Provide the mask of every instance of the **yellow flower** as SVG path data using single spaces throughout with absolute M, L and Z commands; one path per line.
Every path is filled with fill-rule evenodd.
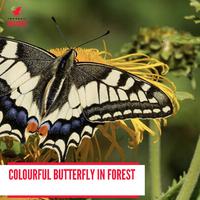
M 174 114 L 178 111 L 179 105 L 175 95 L 175 86 L 170 80 L 165 77 L 168 71 L 168 66 L 165 64 L 153 58 L 151 58 L 146 55 L 139 53 L 130 54 L 116 58 L 112 58 L 111 54 L 106 51 L 100 51 L 96 49 L 89 49 L 77 48 L 77 61 L 88 61 L 101 63 L 110 65 L 111 66 L 122 69 L 128 72 L 138 76 L 147 81 L 151 83 L 162 90 L 170 99 L 173 105 L 174 109 Z M 141 119 L 135 118 L 130 120 L 131 122 L 131 126 L 122 120 L 117 121 L 114 123 L 108 123 L 105 125 L 99 127 L 100 132 L 109 140 L 111 144 L 106 156 L 107 158 L 115 147 L 122 158 L 123 158 L 123 153 L 115 137 L 116 129 L 120 128 L 124 130 L 128 134 L 130 138 L 129 143 L 129 147 L 134 147 L 141 143 L 143 139 L 143 134 L 145 130 L 151 135 L 155 135 L 154 130 L 151 130 Z M 50 52 L 57 56 L 63 55 L 67 50 L 67 48 L 57 49 L 51 49 Z M 155 123 L 159 133 L 161 133 L 161 120 L 166 124 L 166 119 L 152 119 L 153 123 Z

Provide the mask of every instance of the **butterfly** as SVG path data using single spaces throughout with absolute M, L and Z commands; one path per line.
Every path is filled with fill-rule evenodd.
M 76 59 L 76 49 L 69 49 L 63 56 L 58 57 L 43 49 L 28 43 L 12 39 L 0 37 L 0 136 L 10 136 L 24 143 L 31 134 L 35 133 L 39 133 L 40 137 L 40 147 L 53 149 L 57 152 L 59 161 L 64 161 L 71 146 L 77 147 L 84 138 L 90 138 L 94 135 L 98 125 L 107 122 L 132 118 L 160 118 L 170 116 L 173 112 L 173 108 L 172 103 L 168 96 L 161 90 L 149 82 L 137 76 L 111 66 L 104 64 L 92 62 L 78 62 Z

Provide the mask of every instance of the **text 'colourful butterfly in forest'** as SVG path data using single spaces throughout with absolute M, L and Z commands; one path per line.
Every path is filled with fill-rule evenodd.
M 40 134 L 40 147 L 53 149 L 57 152 L 60 161 L 64 161 L 70 146 L 78 147 L 82 140 L 86 137 L 90 138 L 94 135 L 98 125 L 107 122 L 111 122 L 117 120 L 133 118 L 160 118 L 170 116 L 173 112 L 173 108 L 172 103 L 168 96 L 161 90 L 149 82 L 137 76 L 117 68 L 105 64 L 93 62 L 80 62 L 76 60 L 76 49 L 69 49 L 63 56 L 58 57 L 40 48 L 24 42 L 6 38 L 0 37 L 0 136 L 10 136 L 24 143 L 29 135 L 36 133 Z

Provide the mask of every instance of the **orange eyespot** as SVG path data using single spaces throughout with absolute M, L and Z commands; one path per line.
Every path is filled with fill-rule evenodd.
M 43 136 L 47 136 L 48 135 L 49 127 L 49 126 L 45 124 L 41 126 L 40 125 L 39 131 L 38 129 L 39 135 Z
M 37 131 L 38 129 L 38 123 L 37 123 L 33 121 L 29 122 L 28 123 L 28 124 L 26 128 L 28 132 L 33 133 Z

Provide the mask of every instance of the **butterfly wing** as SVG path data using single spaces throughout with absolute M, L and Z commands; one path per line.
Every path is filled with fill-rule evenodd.
M 58 154 L 60 160 L 65 160 L 66 155 L 69 147 L 74 145 L 76 148 L 84 137 L 92 137 L 96 129 L 95 128 L 99 123 L 135 117 L 150 118 L 164 117 L 172 114 L 173 107 L 170 100 L 160 89 L 138 77 L 121 70 L 115 69 L 109 66 L 95 63 L 76 63 L 67 78 L 60 82 L 59 93 L 55 100 L 42 120 L 43 123 L 49 126 L 48 135 L 42 138 L 40 142 L 41 147 L 54 149 Z M 44 50 L 26 43 L 9 39 L 0 38 L 0 119 L 1 123 L 0 132 L 0 136 L 9 135 L 18 139 L 24 142 L 24 133 L 28 120 L 32 115 L 36 120 L 42 118 L 42 112 L 41 107 L 44 103 L 44 96 L 46 89 L 50 87 L 48 84 L 55 74 L 52 70 L 55 57 Z
M 11 39 L 0 37 L 0 120 L 1 124 L 0 131 L 0 136 L 4 136 L 8 135 L 23 142 L 25 141 L 24 133 L 27 123 L 27 121 L 30 116 L 34 116 L 39 117 L 39 101 L 41 101 L 41 94 L 45 84 L 47 85 L 48 79 L 51 75 L 48 69 L 50 64 L 55 60 L 55 56 L 44 50 L 30 44 L 23 42 Z M 43 84 L 38 84 L 41 82 Z
M 95 63 L 83 63 L 79 62 L 72 70 L 72 74 L 73 80 L 78 90 L 84 114 L 89 121 L 94 122 L 99 122 L 112 121 L 121 119 L 134 118 L 159 118 L 168 116 L 173 113 L 173 107 L 171 102 L 168 96 L 161 90 L 157 87 L 150 83 L 134 75 L 122 70 L 106 65 Z
M 24 83 L 32 78 L 41 74 L 41 72 L 47 70 L 49 65 L 54 61 L 55 57 L 54 55 L 42 49 L 27 43 L 6 38 L 0 37 L 0 96 L 4 95 L 9 93 Z
M 43 149 L 47 148 L 56 151 L 58 158 L 59 161 L 65 161 L 68 151 L 70 147 L 78 147 L 81 142 L 84 138 L 91 138 L 94 134 L 97 129 L 96 130 L 97 123 L 93 123 L 89 122 L 82 114 L 79 118 L 72 118 L 71 120 L 67 120 L 59 118 L 59 116 L 55 123 L 53 124 L 52 125 L 46 137 L 41 139 L 40 143 L 40 147 Z
M 67 151 L 70 146 L 78 146 L 78 145 L 84 137 L 92 137 L 95 130 L 96 124 L 88 122 L 82 114 L 81 108 L 74 108 L 74 104 L 73 99 L 77 97 L 75 88 L 70 79 L 70 75 L 66 81 L 60 84 L 63 88 L 61 94 L 52 105 L 43 119 L 41 105 L 48 104 L 44 94 L 52 88 L 52 84 L 49 84 L 55 75 L 54 66 L 55 57 L 51 54 L 42 49 L 23 42 L 8 39 L 4 38 L 0 38 L 0 119 L 1 123 L 0 132 L 0 136 L 10 136 L 23 142 L 25 141 L 25 133 L 28 121 L 33 119 L 49 125 L 49 129 L 47 137 L 42 137 L 40 143 L 41 148 L 50 148 L 55 150 L 58 154 L 59 160 L 63 160 L 66 156 Z
M 83 138 L 91 138 L 94 134 L 96 130 L 97 123 L 92 123 L 87 120 L 83 114 L 83 112 L 78 94 L 78 91 L 73 82 L 70 75 L 68 73 L 66 80 L 61 81 L 61 85 L 59 93 L 55 101 L 49 109 L 47 115 L 43 118 L 42 122 L 42 126 L 48 125 L 49 129 L 48 134 L 46 137 L 41 138 L 40 145 L 41 148 L 49 148 L 54 150 L 57 152 L 59 161 L 64 161 L 66 157 L 69 147 L 73 146 L 76 147 L 80 144 Z
M 28 115 L 27 110 L 22 107 L 20 107 L 16 106 L 14 101 L 10 98 L 10 95 L 6 95 L 8 96 L 4 96 L 0 97 L 0 137 L 7 136 L 9 136 L 19 141 L 23 142 L 25 141 L 25 137 L 24 134 L 27 123 Z
M 168 96 L 158 88 L 150 83 L 136 76 L 124 71 L 106 65 L 95 63 L 83 63 L 79 62 L 72 68 L 71 72 L 68 76 L 68 81 L 64 84 L 63 91 L 61 90 L 62 97 L 61 95 L 56 102 L 55 110 L 48 115 L 45 120 L 55 121 L 50 130 L 48 135 L 40 145 L 44 148 L 49 148 L 53 149 L 58 153 L 59 159 L 63 161 L 65 159 L 69 146 L 73 146 L 77 147 L 81 142 L 84 137 L 91 137 L 94 135 L 96 126 L 107 121 L 112 121 L 122 119 L 133 118 L 137 117 L 142 118 L 156 118 L 165 117 L 172 114 L 173 110 L 172 104 Z M 63 120 L 61 124 L 61 119 Z

